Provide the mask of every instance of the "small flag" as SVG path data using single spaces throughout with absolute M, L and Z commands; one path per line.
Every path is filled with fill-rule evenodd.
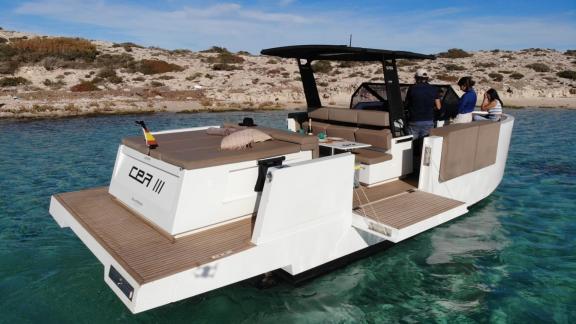
M 154 137 L 147 128 L 145 122 L 143 121 L 136 121 L 136 124 L 141 126 L 143 131 L 144 136 L 146 141 L 146 144 L 149 149 L 153 149 L 157 147 L 158 147 L 158 145 L 155 138 Z

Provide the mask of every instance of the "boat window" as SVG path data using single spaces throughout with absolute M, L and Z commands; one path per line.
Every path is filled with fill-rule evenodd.
M 367 110 L 373 110 L 388 111 L 388 106 L 387 97 L 385 89 L 385 84 L 381 83 L 363 83 L 354 93 L 352 97 L 351 102 L 350 109 Z

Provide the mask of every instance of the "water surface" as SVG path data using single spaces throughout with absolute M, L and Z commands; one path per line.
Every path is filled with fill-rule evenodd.
M 70 230 L 59 228 L 48 213 L 50 194 L 109 184 L 119 139 L 141 133 L 132 120 L 143 117 L 154 130 L 216 124 L 239 121 L 244 116 L 253 117 L 258 124 L 285 128 L 285 112 L 244 113 L 161 114 L 146 116 L 114 116 L 30 121 L 0 120 L 0 322 L 10 323 L 117 322 L 155 323 L 160 322 L 211 323 L 228 322 L 255 323 L 308 323 L 329 322 L 345 323 L 441 322 L 545 322 L 576 323 L 576 159 L 576 111 L 556 109 L 511 110 L 516 122 L 505 177 L 498 189 L 488 198 L 473 207 L 467 215 L 299 287 L 283 283 L 269 290 L 257 290 L 249 280 L 133 316 L 103 281 L 103 266 Z

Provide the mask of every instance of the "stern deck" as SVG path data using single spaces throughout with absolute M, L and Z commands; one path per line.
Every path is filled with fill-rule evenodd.
M 220 258 L 246 250 L 254 246 L 251 242 L 251 238 L 253 226 L 253 218 L 245 218 L 172 240 L 149 225 L 114 199 L 108 192 L 108 187 L 102 187 L 88 190 L 59 194 L 54 196 L 58 201 L 139 284 L 143 284 L 189 269 L 208 263 Z

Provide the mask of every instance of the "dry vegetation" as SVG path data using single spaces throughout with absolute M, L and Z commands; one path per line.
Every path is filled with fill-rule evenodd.
M 208 110 L 249 108 L 254 109 L 302 106 L 305 102 L 297 66 L 293 60 L 271 57 L 254 56 L 244 51 L 233 53 L 223 47 L 215 46 L 199 53 L 184 49 L 168 50 L 152 47 L 145 47 L 132 43 L 109 43 L 62 37 L 8 37 L 0 30 L 0 103 L 7 103 L 0 111 L 0 117 L 22 114 L 62 115 L 122 111 L 161 111 L 165 109 L 190 112 Z M 414 73 L 419 68 L 426 68 L 432 76 L 432 82 L 455 84 L 460 77 L 470 74 L 476 81 L 480 90 L 493 87 L 509 96 L 550 97 L 573 97 L 576 93 L 576 50 L 561 52 L 544 49 L 528 49 L 514 52 L 501 50 L 470 52 L 454 48 L 439 54 L 436 60 L 397 60 L 400 82 L 412 82 Z M 382 64 L 344 61 L 337 62 L 315 61 L 312 65 L 324 103 L 347 105 L 351 94 L 361 82 L 383 82 Z

